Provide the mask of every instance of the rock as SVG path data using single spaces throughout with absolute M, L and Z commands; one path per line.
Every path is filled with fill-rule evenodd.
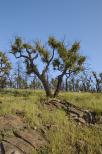
M 0 154 L 24 154 L 22 153 L 15 147 L 11 145 L 10 144 L 3 141 L 0 145 L 1 145 L 0 148 Z
M 45 103 L 48 107 L 50 110 L 55 108 L 62 109 L 68 114 L 69 114 L 71 118 L 72 118 L 76 121 L 84 124 L 86 123 L 91 124 L 95 124 L 97 122 L 96 117 L 96 113 L 88 110 L 84 110 L 79 107 L 76 106 L 64 100 L 52 99 L 45 101 Z
M 37 130 L 37 127 L 34 128 L 36 129 L 29 129 L 26 127 L 22 117 L 21 116 L 13 115 L 5 115 L 0 117 L 0 154 L 29 154 L 35 149 L 40 149 L 42 147 L 46 146 L 47 142 L 44 137 L 44 134 L 43 134 Z
M 23 121 L 19 116 L 13 115 L 7 115 L 3 116 L 0 116 L 0 131 L 3 130 L 8 130 L 17 129 L 21 129 L 25 127 L 25 123 Z
M 10 154 L 20 154 L 20 151 L 19 153 L 16 149 L 16 151 L 14 151 Z
M 87 123 L 90 123 L 95 124 L 96 122 L 96 114 L 97 113 L 86 110 L 84 113 L 83 117 Z
M 45 146 L 47 145 L 47 141 L 46 141 L 41 133 L 37 131 L 33 130 L 29 129 L 31 130 L 26 130 L 22 131 L 14 132 L 14 136 L 5 136 L 3 140 L 1 141 L 0 146 L 0 154 L 29 154 L 33 151 L 32 150 L 36 149 L 40 149 L 40 148 Z
M 5 154 L 5 152 L 4 147 L 2 141 L 0 144 L 0 154 Z
M 43 146 L 44 145 L 46 145 L 46 142 L 44 138 L 43 138 L 41 133 L 35 130 L 30 130 L 32 129 L 28 130 L 26 129 L 25 131 L 15 132 L 14 133 L 15 136 L 23 140 L 33 147 L 34 148 L 38 149 L 39 148 Z

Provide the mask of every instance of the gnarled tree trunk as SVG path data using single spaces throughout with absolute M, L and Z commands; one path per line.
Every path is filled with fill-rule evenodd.
M 48 97 L 52 97 L 53 96 L 51 90 L 50 85 L 49 87 L 49 83 L 45 76 L 40 76 L 40 79 L 43 85 L 44 89 L 46 93 L 47 98 Z
M 56 89 L 54 93 L 54 97 L 58 96 L 58 94 L 60 90 L 63 77 L 62 75 L 60 76 L 58 76 L 58 81 Z

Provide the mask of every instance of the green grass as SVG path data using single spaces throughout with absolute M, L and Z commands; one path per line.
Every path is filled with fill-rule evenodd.
M 48 110 L 47 107 L 41 104 L 40 101 L 43 98 L 45 98 L 45 94 L 43 91 L 23 90 L 7 90 L 5 91 L 0 93 L 0 101 L 2 102 L 0 105 L 0 115 L 11 114 L 15 114 L 16 110 L 26 111 L 25 112 L 25 118 L 30 128 L 31 127 L 36 127 L 38 130 L 43 129 L 45 130 L 46 137 L 49 142 L 49 143 L 47 147 L 38 151 L 33 151 L 33 154 L 78 154 L 79 150 L 81 154 L 102 154 L 102 125 L 89 126 L 81 125 L 69 119 L 69 118 L 64 111 L 57 109 L 55 109 L 51 111 Z M 90 93 L 62 93 L 58 96 L 62 99 L 65 99 L 70 102 L 85 109 L 88 109 L 93 110 L 101 114 L 102 110 L 102 94 Z M 46 125 L 51 125 L 50 129 L 46 129 Z
M 93 111 L 97 111 L 95 112 L 100 113 L 102 112 L 102 93 L 82 93 L 74 92 L 72 93 L 61 93 L 59 97 L 61 97 L 61 98 L 66 100 L 70 102 L 75 105 L 85 109 L 89 109 Z

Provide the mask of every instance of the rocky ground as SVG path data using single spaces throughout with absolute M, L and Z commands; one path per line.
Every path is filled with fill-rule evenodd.
M 15 115 L 8 114 L 0 117 L 0 154 L 31 154 L 34 148 L 35 149 L 39 149 L 46 146 L 48 143 L 44 135 L 44 130 L 37 130 L 36 127 L 34 128 L 33 129 L 28 126 L 24 118 L 24 114 L 26 113 L 17 110 Z M 92 124 L 101 123 L 101 118 L 97 117 L 96 113 L 87 110 L 83 110 L 76 106 L 69 103 L 69 102 L 53 99 L 49 100 L 42 100 L 42 104 L 47 106 L 49 110 L 53 110 L 54 108 L 63 109 L 70 117 L 71 118 L 79 123 L 84 124 L 88 124 L 88 125 Z M 51 126 L 46 126 L 49 127 Z
M 0 141 L 1 139 L 0 148 L 0 154 L 30 154 L 33 150 L 34 149 L 38 149 L 46 145 L 46 141 L 41 133 L 35 129 L 28 128 L 28 127 L 24 121 L 23 117 L 22 116 L 14 115 L 5 115 L 0 117 Z
M 43 103 L 43 104 L 47 105 L 50 110 L 53 110 L 55 108 L 64 110 L 70 117 L 71 118 L 77 122 L 85 124 L 101 124 L 102 122 L 102 116 L 98 116 L 96 112 L 88 110 L 81 109 L 81 108 L 74 105 L 64 100 L 60 100 L 56 99 L 58 100 L 54 99 L 50 99 L 52 100 L 46 100 L 48 101 L 44 100 Z

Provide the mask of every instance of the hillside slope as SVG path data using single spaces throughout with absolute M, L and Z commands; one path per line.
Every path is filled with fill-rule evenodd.
M 0 92 L 0 138 L 1 142 L 0 146 L 3 152 L 4 147 L 7 154 L 15 152 L 16 153 L 43 154 L 98 154 L 102 154 L 102 124 L 87 124 L 79 123 L 74 120 L 61 108 L 56 108 L 58 107 L 53 108 L 48 106 L 44 103 L 45 95 L 43 91 L 23 90 L 5 90 Z M 100 117 L 102 114 L 102 94 L 78 93 L 61 93 L 58 99 L 64 99 L 80 108 L 93 111 L 97 113 Z M 13 149 L 13 151 L 9 150 Z

